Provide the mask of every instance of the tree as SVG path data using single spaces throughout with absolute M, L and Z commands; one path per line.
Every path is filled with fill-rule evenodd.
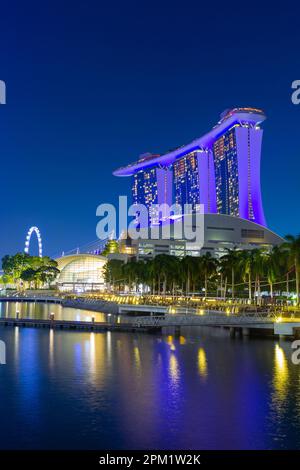
M 29 268 L 30 268 L 30 255 L 23 253 L 18 253 L 12 256 L 11 255 L 7 255 L 2 258 L 2 267 L 4 274 L 12 277 L 13 281 L 17 286 L 18 291 L 21 287 L 21 276 L 22 272 Z
M 252 300 L 252 276 L 254 259 L 253 256 L 253 250 L 242 250 L 240 254 L 239 266 L 241 270 L 242 277 L 246 283 L 247 278 L 248 280 L 249 302 L 253 301 Z
M 154 259 L 154 269 L 158 276 L 158 293 L 160 293 L 160 290 L 161 280 L 163 280 L 163 295 L 167 294 L 166 293 L 167 283 L 169 278 L 171 274 L 171 266 L 172 261 L 171 260 L 172 256 L 165 254 L 159 254 L 161 255 L 157 255 Z
M 107 283 L 112 286 L 113 290 L 114 290 L 116 282 L 119 286 L 121 284 L 120 283 L 123 279 L 123 267 L 124 263 L 120 260 L 112 259 L 113 260 L 108 260 L 104 268 L 104 278 L 106 282 Z
M 43 284 L 49 284 L 55 280 L 59 273 L 60 272 L 58 268 L 54 266 L 49 265 L 51 266 L 44 265 L 46 266 L 43 266 L 37 270 L 36 271 L 36 279 Z
M 266 275 L 270 288 L 270 296 L 273 300 L 273 285 L 280 273 L 280 269 L 282 266 L 281 259 L 282 261 L 282 250 L 280 246 L 275 246 L 270 251 L 262 253 L 264 267 L 264 271 Z
M 255 277 L 255 290 L 257 293 L 257 297 L 259 304 L 261 300 L 261 283 L 260 285 L 261 280 L 264 275 L 264 258 L 262 249 L 254 249 L 251 251 L 251 255 L 253 260 L 253 266 L 252 270 Z
M 288 262 L 292 265 L 293 265 L 295 271 L 296 287 L 296 304 L 299 305 L 299 281 L 300 275 L 299 277 L 300 265 L 300 234 L 297 236 L 288 235 L 285 237 L 286 241 L 283 246 L 283 248 L 287 251 L 288 257 Z
M 18 253 L 12 256 L 6 255 L 2 260 L 2 266 L 4 273 L 12 278 L 18 289 L 20 289 L 22 285 L 22 280 L 29 283 L 34 282 L 37 288 L 38 283 L 48 283 L 54 280 L 59 273 L 56 261 L 47 256 L 41 257 L 31 256 L 25 253 Z
M 197 277 L 199 277 L 199 267 L 198 258 L 191 256 L 187 255 L 182 259 L 181 263 L 182 269 L 183 281 L 185 282 L 186 292 L 187 296 L 190 292 L 191 288 L 191 284 L 193 284 L 193 290 L 195 290 L 195 286 Z
M 29 283 L 30 284 L 34 282 L 35 283 L 35 287 L 37 287 L 36 270 L 32 269 L 33 268 L 28 268 L 22 272 L 20 278 L 24 281 Z
M 221 272 L 225 275 L 226 280 L 229 275 L 230 272 L 231 279 L 232 299 L 236 298 L 235 297 L 235 274 L 239 267 L 240 257 L 240 251 L 235 248 L 233 249 L 227 249 L 227 253 L 221 258 L 220 263 Z M 225 286 L 224 298 L 226 298 L 226 288 Z M 225 280 L 225 284 L 226 286 L 226 282 Z
M 205 295 L 207 298 L 208 292 L 208 280 L 215 275 L 216 275 L 218 263 L 216 259 L 212 257 L 211 253 L 207 253 L 199 258 L 198 257 L 200 268 L 200 269 L 204 274 Z
M 0 276 L 0 284 L 2 284 L 6 289 L 7 284 L 13 284 L 14 280 L 13 280 L 12 276 L 6 274 L 2 274 L 4 275 Z
M 102 251 L 101 255 L 106 256 L 109 254 L 115 253 L 119 253 L 119 245 L 117 241 L 118 240 L 108 240 L 103 251 Z

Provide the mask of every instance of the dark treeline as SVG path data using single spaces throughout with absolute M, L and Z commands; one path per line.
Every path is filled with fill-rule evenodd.
M 105 268 L 105 279 L 114 292 L 123 291 L 127 288 L 131 291 L 141 290 L 152 294 L 163 295 L 187 295 L 199 293 L 205 296 L 211 295 L 226 298 L 248 297 L 251 301 L 255 297 L 260 300 L 262 291 L 268 291 L 268 295 L 273 299 L 275 291 L 279 296 L 281 292 L 295 293 L 297 306 L 299 303 L 300 236 L 296 237 L 292 236 L 286 236 L 286 242 L 269 250 L 265 249 L 242 250 L 234 249 L 228 249 L 226 254 L 218 260 L 212 257 L 209 253 L 202 256 L 186 256 L 182 258 L 164 254 L 158 255 L 154 259 L 142 260 L 133 259 L 126 263 L 113 259 L 108 262 Z

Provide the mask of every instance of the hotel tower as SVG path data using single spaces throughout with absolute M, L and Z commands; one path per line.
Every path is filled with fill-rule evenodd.
M 203 204 L 205 214 L 214 213 L 233 216 L 248 220 L 264 226 L 266 225 L 262 204 L 260 181 L 260 166 L 262 135 L 261 123 L 266 119 L 263 110 L 253 108 L 234 108 L 221 114 L 219 121 L 210 132 L 186 145 L 180 147 L 162 155 L 148 153 L 141 155 L 138 161 L 114 171 L 114 176 L 132 176 L 132 185 L 133 203 L 144 204 L 150 209 L 150 223 L 155 224 L 159 222 L 156 213 L 151 212 L 151 205 L 166 203 L 170 205 L 175 202 L 181 205 L 190 204 L 195 212 Z

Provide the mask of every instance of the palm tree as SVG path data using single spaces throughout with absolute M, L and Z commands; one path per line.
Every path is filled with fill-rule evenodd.
M 295 271 L 296 285 L 296 304 L 299 305 L 299 281 L 300 259 L 300 234 L 297 236 L 288 235 L 284 238 L 286 239 L 286 243 L 284 243 L 284 247 L 287 251 L 288 255 L 288 260 L 291 265 L 293 265 Z
M 266 275 L 270 288 L 270 296 L 273 300 L 273 285 L 276 280 L 279 276 L 282 265 L 282 250 L 280 246 L 274 246 L 271 250 L 263 253 L 262 255 L 263 259 L 264 271 Z
M 187 255 L 181 260 L 181 264 L 183 277 L 183 281 L 185 281 L 186 292 L 187 296 L 190 292 L 191 288 L 191 284 L 193 281 L 193 288 L 195 288 L 195 281 L 196 273 L 198 273 L 199 267 L 197 262 L 198 258 L 192 257 L 194 256 Z
M 154 259 L 154 264 L 155 270 L 158 274 L 158 291 L 160 294 L 160 290 L 161 278 L 163 281 L 163 295 L 165 295 L 166 294 L 167 286 L 169 280 L 171 276 L 171 272 L 173 263 L 171 258 L 173 258 L 174 257 L 166 254 L 159 254 L 161 255 L 157 255 Z
M 155 295 L 156 284 L 156 280 L 154 259 L 146 259 L 144 267 L 144 271 L 145 281 L 149 287 L 152 294 Z
M 216 259 L 212 257 L 211 252 L 210 254 L 209 252 L 204 255 L 199 258 L 198 258 L 200 266 L 200 268 L 204 275 L 205 291 L 205 297 L 207 297 L 208 291 L 208 281 L 212 276 L 216 274 L 217 269 L 217 265 L 218 263 Z
M 231 280 L 232 298 L 233 300 L 235 297 L 235 275 L 237 270 L 239 266 L 240 258 L 240 252 L 236 247 L 232 249 L 227 249 L 227 254 L 226 254 L 221 258 L 220 262 L 221 272 L 225 275 L 225 279 L 227 280 L 228 273 L 230 272 L 231 276 Z M 224 298 L 226 298 L 226 282 L 225 280 L 225 287 Z
M 240 252 L 239 268 L 240 266 L 242 276 L 245 281 L 248 279 L 249 303 L 250 302 L 252 301 L 252 276 L 254 260 L 253 254 L 253 250 L 244 250 Z
M 253 265 L 252 270 L 255 277 L 255 290 L 257 293 L 257 297 L 259 304 L 261 300 L 261 286 L 260 282 L 262 278 L 264 275 L 264 258 L 262 249 L 256 248 L 258 249 L 253 249 L 251 254 L 253 259 Z

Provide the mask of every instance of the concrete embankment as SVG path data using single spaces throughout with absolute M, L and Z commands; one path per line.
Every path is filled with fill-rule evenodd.
M 75 299 L 62 299 L 61 305 L 64 307 L 67 307 L 87 310 L 104 313 L 118 314 L 118 304 L 114 302 L 105 301 L 101 300 L 93 300 L 81 298 Z

